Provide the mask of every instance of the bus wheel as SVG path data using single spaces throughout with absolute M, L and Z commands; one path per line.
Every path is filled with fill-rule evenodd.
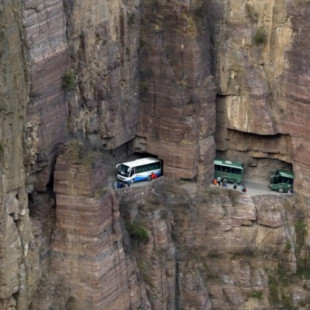
M 279 188 L 278 192 L 281 193 L 285 192 L 284 191 L 283 188 Z

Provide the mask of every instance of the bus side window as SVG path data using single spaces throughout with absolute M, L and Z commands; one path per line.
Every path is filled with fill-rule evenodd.
M 243 174 L 241 173 L 243 172 L 239 169 L 234 169 L 237 171 L 235 173 L 239 175 Z
M 130 177 L 132 177 L 134 173 L 134 168 L 132 168 L 130 172 Z

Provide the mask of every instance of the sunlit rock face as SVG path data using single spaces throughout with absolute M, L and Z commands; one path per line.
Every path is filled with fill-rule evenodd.
M 307 197 L 306 203 L 309 204 L 309 193 L 308 189 L 309 185 L 310 166 L 309 149 L 309 131 L 308 127 L 309 119 L 309 96 L 310 90 L 309 86 L 310 68 L 309 69 L 310 58 L 307 50 L 310 44 L 310 34 L 306 30 L 309 26 L 309 21 L 308 17 L 310 13 L 309 3 L 299 2 L 291 2 L 288 6 L 288 15 L 291 20 L 294 35 L 292 39 L 291 48 L 286 55 L 287 59 L 287 65 L 281 78 L 281 98 L 284 104 L 282 112 L 280 109 L 281 122 L 279 122 L 279 127 L 282 132 L 289 132 L 292 138 L 292 154 L 294 165 L 294 171 L 297 176 L 295 180 L 295 189 Z M 302 29 L 299 25 L 303 25 Z
M 218 93 L 221 97 L 220 104 L 225 107 L 225 115 L 226 125 L 228 129 L 252 133 L 259 135 L 273 135 L 279 132 L 279 123 L 281 119 L 277 113 L 276 108 L 283 107 L 283 103 L 277 98 L 281 94 L 280 79 L 287 65 L 287 59 L 286 52 L 290 50 L 292 41 L 292 26 L 287 6 L 287 1 L 240 1 L 226 1 L 222 4 L 224 8 L 221 22 L 222 26 L 218 39 L 218 46 L 217 50 L 218 62 L 216 66 Z
M 141 117 L 137 134 L 136 151 L 152 153 L 164 160 L 164 169 L 166 175 L 190 179 L 198 178 L 200 180 L 210 179 L 213 171 L 212 162 L 214 155 L 214 146 L 213 137 L 215 124 L 214 83 L 210 68 L 210 37 L 207 25 L 210 18 L 206 5 L 202 2 L 190 2 L 186 4 L 180 1 L 166 2 L 156 2 L 146 1 L 144 5 L 144 15 L 142 21 L 141 51 L 140 68 L 141 72 L 140 83 L 140 90 L 142 97 Z
M 308 118 L 309 92 L 308 81 L 310 77 L 308 48 L 309 44 L 309 34 L 306 30 L 308 23 L 309 6 L 306 2 L 298 1 L 226 1 L 222 3 L 223 9 L 222 20 L 218 23 L 217 44 L 217 54 L 216 77 L 218 98 L 217 103 L 217 122 L 216 141 L 218 150 L 248 159 L 252 158 L 277 159 L 283 162 L 292 163 L 296 175 L 295 184 L 295 189 L 305 197 L 307 195 L 309 168 L 308 145 Z M 232 151 L 249 152 L 245 155 L 237 155 Z M 241 148 L 242 140 L 247 142 L 246 147 Z

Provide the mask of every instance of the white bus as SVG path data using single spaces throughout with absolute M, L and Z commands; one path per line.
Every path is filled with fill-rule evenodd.
M 132 183 L 145 180 L 151 180 L 153 172 L 157 177 L 162 175 L 162 164 L 161 160 L 154 158 L 144 158 L 119 164 L 116 165 L 117 171 L 117 179 L 123 182 L 128 183 Z

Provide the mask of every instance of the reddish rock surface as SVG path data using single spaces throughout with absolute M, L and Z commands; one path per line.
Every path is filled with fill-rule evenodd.
M 204 14 L 203 2 L 185 4 L 180 2 L 171 2 L 164 4 L 159 2 L 155 4 L 145 3 L 145 13 L 143 20 L 146 25 L 143 29 L 142 35 L 143 45 L 141 49 L 141 69 L 140 88 L 142 95 L 141 119 L 139 124 L 137 150 L 153 154 L 164 160 L 164 169 L 166 175 L 189 179 L 198 178 L 202 181 L 211 179 L 213 171 L 212 160 L 214 156 L 214 146 L 213 137 L 215 125 L 214 84 L 210 69 L 210 47 L 207 40 L 209 36 L 206 21 L 203 17 L 194 13 L 200 10 Z M 155 9 L 158 14 L 153 14 Z
M 309 193 L 308 189 L 310 185 L 309 178 L 310 173 L 309 142 L 309 123 L 310 119 L 309 108 L 309 96 L 310 90 L 309 86 L 310 70 L 309 65 L 310 61 L 310 57 L 308 52 L 308 48 L 310 44 L 310 33 L 304 29 L 308 29 L 310 21 L 308 17 L 310 13 L 310 9 L 308 4 L 303 2 L 291 2 L 288 6 L 288 14 L 292 21 L 292 28 L 294 35 L 290 50 L 287 53 L 288 66 L 281 77 L 281 87 L 282 93 L 281 100 L 284 104 L 285 109 L 281 114 L 282 121 L 278 123 L 280 130 L 284 132 L 290 132 L 292 143 L 292 156 L 294 164 L 294 171 L 296 174 L 295 185 L 295 189 L 307 197 L 306 205 L 309 203 Z M 305 26 L 302 31 L 300 27 L 301 24 Z
M 7 309 L 75 309 L 192 309 L 253 309 L 261 307 L 286 306 L 300 307 L 308 301 L 309 285 L 307 278 L 309 235 L 309 180 L 310 172 L 308 130 L 309 106 L 309 1 L 277 0 L 239 1 L 221 0 L 187 2 L 144 1 L 143 8 L 139 1 L 104 1 L 14 0 L 0 4 L 0 206 L 0 309 Z M 293 163 L 297 201 L 286 196 L 252 198 L 216 189 L 195 195 L 192 183 L 190 196 L 183 192 L 187 185 L 174 188 L 168 181 L 138 192 L 126 189 L 127 200 L 119 195 L 125 219 L 130 223 L 138 220 L 150 237 L 145 244 L 138 244 L 121 225 L 117 199 L 108 188 L 102 162 L 74 142 L 55 162 L 58 145 L 72 136 L 97 147 L 115 151 L 120 147 L 125 158 L 134 138 L 134 151 L 153 154 L 164 160 L 164 171 L 167 176 L 197 181 L 205 186 L 213 176 L 214 139 L 216 111 L 217 115 L 216 145 L 218 150 L 233 158 L 239 158 L 258 170 L 267 171 Z M 62 78 L 69 67 L 76 79 L 74 90 L 62 89 Z M 266 36 L 262 42 L 256 42 L 257 30 L 264 30 Z M 268 181 L 268 172 L 259 175 Z
M 286 302 L 284 292 L 296 292 L 295 301 L 289 300 L 295 305 L 305 300 L 302 276 L 297 273 L 297 263 L 302 264 L 299 258 L 301 237 L 299 228 L 303 221 L 296 226 L 301 210 L 295 209 L 293 195 L 277 196 L 249 196 L 233 190 L 215 187 L 191 197 L 178 184 L 158 179 L 142 196 L 142 190 L 138 188 L 126 189 L 118 193 L 122 214 L 127 221 L 140 223 L 148 231 L 149 239 L 143 246 L 135 246 L 131 254 L 136 258 L 152 309 L 174 309 L 180 307 L 184 309 L 238 309 L 271 308 Z M 276 291 L 280 298 L 276 303 L 269 295 Z M 175 304 L 168 303 L 174 298 Z M 275 289 L 272 281 L 278 284 Z
M 56 194 L 56 229 L 54 236 L 52 259 L 52 270 L 64 281 L 64 285 L 70 292 L 67 301 L 71 303 L 74 309 L 126 309 L 130 306 L 135 307 L 142 304 L 145 297 L 140 292 L 132 264 L 125 255 L 122 240 L 118 202 L 113 193 L 107 187 L 106 178 L 102 163 L 98 161 L 98 157 L 87 152 L 81 156 L 81 151 L 79 144 L 71 144 L 63 155 L 58 158 L 55 170 L 54 181 L 54 186 Z
M 220 5 L 224 8 L 222 18 L 218 20 L 218 31 L 215 38 L 219 44 L 216 50 L 218 58 L 216 82 L 218 87 L 216 144 L 219 151 L 225 151 L 224 155 L 247 162 L 251 158 L 273 158 L 274 168 L 270 167 L 270 171 L 279 167 L 280 163 L 292 163 L 295 174 L 295 190 L 307 199 L 305 205 L 309 203 L 309 195 L 307 189 L 310 185 L 308 180 L 309 172 L 309 144 L 307 140 L 309 136 L 308 124 L 309 120 L 309 58 L 308 49 L 310 42 L 310 36 L 308 31 L 309 19 L 309 5 L 302 1 L 281 1 L 276 2 L 264 1 L 254 1 L 250 3 L 245 1 L 225 1 Z M 258 31 L 264 31 L 264 37 L 262 41 L 257 40 Z

